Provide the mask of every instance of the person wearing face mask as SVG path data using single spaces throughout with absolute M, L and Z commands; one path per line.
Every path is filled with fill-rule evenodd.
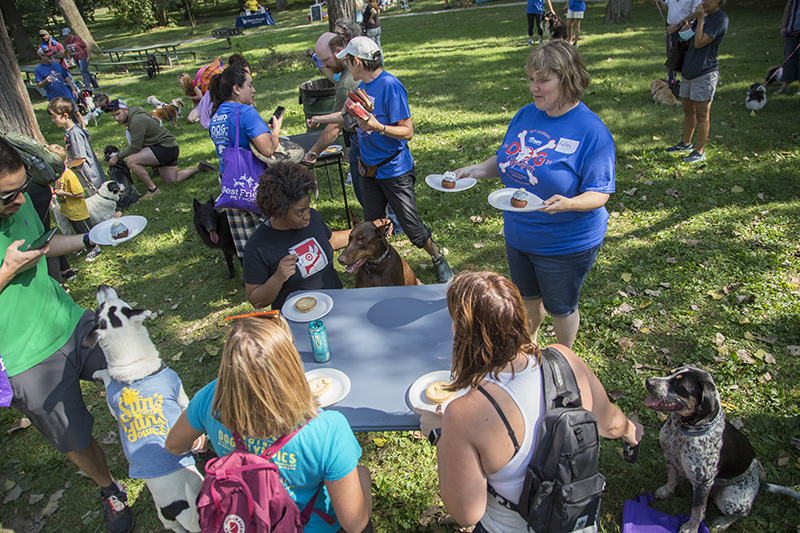
M 729 21 L 728 17 L 720 8 L 724 5 L 726 0 L 704 0 L 697 7 L 693 15 L 696 19 L 693 27 L 694 35 L 690 40 L 690 44 L 683 62 L 682 73 L 683 78 L 680 90 L 684 114 L 683 133 L 682 141 L 666 149 L 667 153 L 680 154 L 688 154 L 680 160 L 685 163 L 697 163 L 706 160 L 704 149 L 710 133 L 710 110 L 719 77 L 719 65 L 718 54 L 720 45 L 728 29 Z M 688 24 L 684 19 L 681 32 L 689 31 Z M 696 130 L 695 146 L 691 142 Z
M 654 0 L 656 5 L 667 12 L 666 21 L 666 51 L 668 56 L 678 40 L 686 38 L 681 36 L 681 27 L 684 20 L 694 18 L 693 14 L 702 0 Z M 676 72 L 668 68 L 668 74 L 667 81 L 670 85 L 677 79 Z

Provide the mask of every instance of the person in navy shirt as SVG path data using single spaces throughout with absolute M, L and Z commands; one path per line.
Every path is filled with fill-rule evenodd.
M 615 189 L 615 150 L 613 138 L 601 120 L 580 101 L 589 83 L 589 75 L 575 47 L 564 41 L 548 41 L 533 51 L 526 66 L 534 102 L 522 108 L 511 121 L 503 142 L 495 155 L 481 163 L 456 170 L 457 178 L 491 178 L 499 176 L 506 187 L 527 190 L 529 203 L 543 201 L 541 209 L 522 212 L 504 210 L 506 247 L 512 281 L 517 285 L 525 301 L 532 340 L 536 341 L 538 331 L 547 313 L 552 316 L 557 342 L 571 348 L 578 332 L 580 320 L 578 304 L 582 283 L 592 266 L 605 236 L 609 214 L 604 206 Z

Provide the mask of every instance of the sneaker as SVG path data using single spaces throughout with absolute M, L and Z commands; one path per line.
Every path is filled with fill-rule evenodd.
M 74 270 L 70 269 L 65 272 L 62 273 L 62 278 L 64 282 L 69 282 L 76 278 L 77 276 Z
M 218 172 L 218 168 L 214 165 L 204 160 L 200 160 L 197 165 L 201 172 L 210 172 L 208 171 Z
M 787 90 L 788 87 L 786 86 L 781 86 L 780 88 L 773 92 L 773 95 L 779 95 L 784 94 Z
M 671 153 L 678 153 L 691 152 L 693 148 L 692 143 L 686 144 L 680 141 L 679 143 L 670 147 L 666 149 L 666 152 Z
M 89 252 L 84 260 L 86 262 L 91 262 L 95 260 L 102 252 L 102 250 L 98 247 L 95 248 Z
M 533 41 L 529 39 L 528 41 L 528 45 L 531 46 L 533 45 Z
M 101 491 L 101 500 L 106 523 L 106 528 L 108 533 L 126 533 L 132 531 L 135 524 L 133 516 L 127 504 L 127 495 L 124 491 L 120 489 L 119 484 L 115 481 L 115 490 L 110 494 L 103 496 Z
M 436 269 L 439 280 L 442 283 L 446 283 L 453 277 L 453 273 L 449 265 L 443 255 L 438 258 L 433 258 L 432 261 Z
M 706 159 L 705 153 L 701 153 L 697 151 L 693 151 L 687 156 L 682 158 L 681 161 L 685 163 L 695 163 L 703 161 Z

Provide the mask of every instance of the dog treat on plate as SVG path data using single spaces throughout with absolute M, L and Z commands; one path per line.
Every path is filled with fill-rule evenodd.
M 514 192 L 510 201 L 511 206 L 517 208 L 523 208 L 528 204 L 527 195 L 527 191 L 521 188 Z
M 309 386 L 313 395 L 318 397 L 322 395 L 328 391 L 332 386 L 333 382 L 330 377 L 320 377 L 309 380 Z
M 120 222 L 114 222 L 110 229 L 110 234 L 113 239 L 117 240 L 125 238 L 129 235 L 129 229 L 125 225 Z
M 456 187 L 456 181 L 457 181 L 455 172 L 448 171 L 444 173 L 441 183 L 441 187 L 448 189 L 452 189 Z
M 298 299 L 294 306 L 300 311 L 303 312 L 308 312 L 316 306 L 317 302 L 315 298 L 311 297 L 303 297 Z
M 438 404 L 446 401 L 453 396 L 454 392 L 443 390 L 449 383 L 445 381 L 439 381 L 428 385 L 425 392 L 426 396 L 430 401 Z

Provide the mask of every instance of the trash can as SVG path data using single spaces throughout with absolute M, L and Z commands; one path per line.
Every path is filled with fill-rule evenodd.
M 335 100 L 335 84 L 326 78 L 320 78 L 303 82 L 299 87 L 299 103 L 303 104 L 305 118 L 308 119 L 316 115 L 322 115 L 332 113 Z

